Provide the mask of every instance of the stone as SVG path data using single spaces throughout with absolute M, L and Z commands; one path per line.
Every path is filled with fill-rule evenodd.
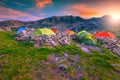
M 59 64 L 59 68 L 65 70 L 69 69 L 68 68 L 67 66 L 63 64 Z
M 34 36 L 32 39 L 34 43 L 38 42 L 40 43 L 36 43 L 41 45 L 39 46 L 44 45 L 51 46 L 64 45 L 69 45 L 71 40 L 69 35 L 66 34 L 61 32 L 62 33 L 58 33 L 55 35 L 47 36 L 49 35 L 42 35 Z
M 98 38 L 98 39 L 102 44 L 103 42 L 103 47 L 108 49 L 119 56 L 120 56 L 120 48 L 119 43 L 120 45 L 120 39 L 118 38 L 114 39 L 108 38 Z
M 67 34 L 63 32 L 59 32 L 55 34 L 57 35 L 41 35 L 35 36 L 33 35 L 34 31 L 33 29 L 28 29 L 30 30 L 23 30 L 21 34 L 18 34 L 16 38 L 14 39 L 20 41 L 24 40 L 22 41 L 26 40 L 34 43 L 34 46 L 38 46 L 36 47 L 41 46 L 54 46 L 65 45 L 69 45 L 71 41 L 71 39 L 70 35 Z

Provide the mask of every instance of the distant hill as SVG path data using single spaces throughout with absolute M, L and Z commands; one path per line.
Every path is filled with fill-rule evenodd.
M 60 30 L 62 31 L 66 29 L 70 29 L 76 31 L 76 32 L 80 30 L 84 30 L 84 29 L 88 31 L 97 31 L 101 30 L 99 31 L 104 30 L 112 30 L 117 31 L 115 30 L 120 30 L 119 23 L 116 24 L 118 25 L 114 24 L 113 23 L 112 18 L 110 16 L 106 15 L 105 16 L 97 18 L 95 18 L 85 19 L 78 16 L 55 16 L 39 20 L 35 21 L 28 21 L 28 22 L 16 20 L 11 20 L 1 21 L 0 23 L 0 27 L 8 26 L 12 28 L 17 28 L 23 26 L 38 28 L 39 26 L 40 28 L 47 27 L 55 27 Z

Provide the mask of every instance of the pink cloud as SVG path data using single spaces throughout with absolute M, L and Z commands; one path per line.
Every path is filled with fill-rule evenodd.
M 35 0 L 36 2 L 36 6 L 40 8 L 42 8 L 46 6 L 47 5 L 52 5 L 53 4 L 52 0 Z
M 66 10 L 65 9 L 63 13 L 65 14 L 72 15 L 80 16 L 84 18 L 88 18 L 97 16 L 101 16 L 101 12 L 98 11 L 97 8 L 91 8 L 84 4 L 76 4 L 68 6 Z
M 31 15 L 30 14 L 19 11 L 8 8 L 4 7 L 0 7 L 0 20 L 10 19 L 15 20 L 22 20 L 27 21 L 30 20 L 28 21 L 34 20 L 36 20 L 41 19 L 35 16 Z

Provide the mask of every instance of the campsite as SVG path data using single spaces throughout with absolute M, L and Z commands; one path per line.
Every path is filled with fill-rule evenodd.
M 64 32 L 60 31 L 55 28 L 40 28 L 36 29 L 34 28 L 20 27 L 22 28 L 18 28 L 18 30 L 14 32 L 11 32 L 1 31 L 0 34 L 2 36 L 0 46 L 3 46 L 0 50 L 0 60 L 1 58 L 0 65 L 0 69 L 1 71 L 0 76 L 5 75 L 7 76 L 5 76 L 0 78 L 0 79 L 5 80 L 5 79 L 10 80 L 18 80 L 16 79 L 23 80 L 37 80 L 41 79 L 46 80 L 54 80 L 58 78 L 61 80 L 77 80 L 81 79 L 85 80 L 89 79 L 90 80 L 97 79 L 101 79 L 105 80 L 106 79 L 111 79 L 109 80 L 115 79 L 119 80 L 119 73 L 118 73 L 120 69 L 119 67 L 120 60 L 119 62 L 120 50 L 119 41 L 120 39 L 116 37 L 113 33 L 109 32 L 97 32 L 93 34 L 85 30 L 80 31 L 77 33 L 71 30 L 65 30 Z M 106 71 L 104 74 L 102 70 Z M 72 33 L 70 32 L 68 31 L 72 31 Z M 107 70 L 109 69 L 110 71 Z
M 17 34 L 18 35 L 15 39 L 15 40 L 20 41 L 26 41 L 26 40 L 33 43 L 34 45 L 34 47 L 51 46 L 63 46 L 68 45 L 73 41 L 79 45 L 84 45 L 88 46 L 90 45 L 94 47 L 96 47 L 100 44 L 103 44 L 102 47 L 107 49 L 114 53 L 115 54 L 119 56 L 120 56 L 120 47 L 119 45 L 120 41 L 119 41 L 120 39 L 116 37 L 113 33 L 109 32 L 105 32 L 101 31 L 100 33 L 100 31 L 95 33 L 96 34 L 91 34 L 91 33 L 86 31 L 86 30 L 79 31 L 78 33 L 73 32 L 75 31 L 70 30 L 66 30 L 63 32 L 60 31 L 55 28 L 50 28 L 52 29 L 46 28 L 40 28 L 36 29 L 36 30 L 32 28 L 33 29 L 29 29 L 27 28 L 23 27 L 18 29 Z M 87 47 L 85 47 L 89 50 L 91 48 Z M 94 51 L 94 48 L 93 49 Z
M 120 0 L 0 0 L 0 80 L 120 80 Z

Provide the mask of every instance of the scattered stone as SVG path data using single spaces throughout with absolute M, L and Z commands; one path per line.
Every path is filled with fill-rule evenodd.
M 60 64 L 59 67 L 60 69 L 67 70 L 68 68 L 66 65 L 62 64 Z
M 4 26 L 0 28 L 4 31 L 12 31 L 10 27 L 6 26 Z
M 81 44 L 80 46 L 83 51 L 87 53 L 91 53 L 91 50 L 95 50 L 100 52 L 102 50 L 100 48 L 96 46 L 90 45 Z
M 103 47 L 108 49 L 112 52 L 118 55 L 119 57 L 120 55 L 120 39 L 116 38 L 117 39 L 105 38 L 98 38 L 98 39 L 102 44 L 103 42 Z
M 1 32 L 4 31 L 1 27 L 0 30 Z
M 120 64 L 111 64 L 114 66 L 120 66 Z
M 79 69 L 81 69 L 80 65 L 78 68 Z
M 89 53 L 91 53 L 91 51 L 87 48 L 83 46 L 81 46 L 81 48 L 84 52 Z
M 71 36 L 68 34 L 64 32 L 59 32 L 55 34 L 57 35 L 42 35 L 34 36 L 33 34 L 34 30 L 32 29 L 28 29 L 30 30 L 23 30 L 22 33 L 18 34 L 18 35 L 15 39 L 15 40 L 20 41 L 29 40 L 27 41 L 33 42 L 35 47 L 38 46 L 36 47 L 41 46 L 54 46 L 65 45 L 69 45 L 71 41 Z
M 69 54 L 68 53 L 64 53 L 64 55 L 67 59 L 69 56 Z
M 74 61 L 75 62 L 79 62 L 80 60 L 80 56 L 78 55 L 74 55 L 73 59 Z
M 57 56 L 54 54 L 50 55 L 49 54 L 49 58 L 52 63 L 58 63 L 58 64 L 63 62 L 67 60 L 67 58 L 63 56 L 59 57 L 61 56 Z
M 0 55 L 0 59 L 1 59 L 7 55 Z
M 56 35 L 43 35 L 33 36 L 32 39 L 33 42 L 36 46 L 36 44 L 40 46 L 44 46 L 43 45 L 47 46 L 51 46 L 64 45 L 69 45 L 71 40 L 70 36 L 69 35 L 65 33 L 59 32 L 60 33 L 56 33 Z
M 29 40 L 30 42 L 34 31 L 34 29 L 30 29 L 28 30 L 24 30 L 19 34 L 17 36 L 15 39 L 15 40 L 20 41 Z

